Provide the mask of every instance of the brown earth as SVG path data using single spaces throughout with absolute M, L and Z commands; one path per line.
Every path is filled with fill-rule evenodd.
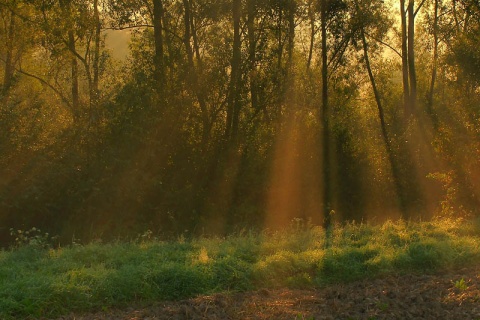
M 400 275 L 371 280 L 366 280 L 343 285 L 335 285 L 315 290 L 295 290 L 285 289 L 265 290 L 243 293 L 217 294 L 175 302 L 161 302 L 148 307 L 117 310 L 78 315 L 69 315 L 58 320 L 83 320 L 92 319 L 101 320 L 120 319 L 124 320 L 171 319 L 288 319 L 292 320 L 307 319 L 472 319 L 480 319 L 480 266 L 464 269 L 433 275 Z

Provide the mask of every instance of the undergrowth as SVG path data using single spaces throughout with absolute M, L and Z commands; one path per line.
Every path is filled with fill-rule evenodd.
M 396 273 L 427 273 L 466 266 L 480 262 L 480 220 L 440 220 L 422 223 L 388 222 L 377 227 L 364 224 L 350 224 L 335 227 L 327 236 L 323 229 L 315 227 L 295 228 L 275 233 L 250 233 L 224 238 L 200 238 L 188 241 L 164 242 L 151 238 L 139 237 L 136 241 L 105 244 L 93 243 L 81 246 L 77 244 L 62 248 L 54 249 L 28 242 L 7 251 L 0 251 L 0 319 L 55 317 L 66 313 L 108 309 L 112 307 L 121 307 L 133 303 L 148 303 L 157 300 L 173 300 L 217 292 L 250 290 L 264 288 L 312 288 L 334 283 L 366 279 Z

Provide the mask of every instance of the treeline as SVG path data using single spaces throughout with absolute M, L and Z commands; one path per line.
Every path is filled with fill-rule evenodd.
M 401 0 L 393 1 L 361 0 L 44 0 L 4 0 L 0 5 L 0 70 L 3 74 L 0 97 L 0 229 L 2 241 L 7 241 L 9 227 L 24 230 L 36 226 L 67 239 L 84 239 L 132 236 L 149 229 L 166 235 L 226 233 L 245 228 L 277 228 L 299 218 L 326 225 L 335 221 L 396 218 L 427 218 L 437 215 L 478 215 L 480 184 L 480 6 L 476 0 Z M 127 30 L 132 34 L 127 61 L 115 61 L 105 39 L 116 34 L 113 30 Z

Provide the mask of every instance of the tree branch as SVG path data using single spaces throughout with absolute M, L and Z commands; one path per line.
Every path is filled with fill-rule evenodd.
M 74 113 L 73 107 L 70 103 L 68 99 L 56 88 L 48 82 L 40 77 L 25 71 L 20 67 L 15 67 L 15 71 L 19 73 L 35 79 L 40 82 L 44 85 L 48 87 L 58 95 L 64 103 L 65 103 L 72 113 Z M 0 60 L 4 61 L 1 57 Z
M 383 42 L 382 40 L 378 39 L 375 37 L 366 32 L 364 33 L 370 38 L 374 40 L 387 47 L 393 51 L 400 57 L 402 57 L 402 54 L 396 49 L 387 43 Z
M 149 24 L 141 24 L 137 25 L 127 26 L 109 27 L 103 27 L 102 30 L 114 30 L 118 31 L 123 30 L 141 28 L 153 28 L 153 25 Z
M 415 17 L 423 5 L 425 4 L 426 0 L 422 0 L 422 1 L 417 8 L 414 13 L 414 17 Z

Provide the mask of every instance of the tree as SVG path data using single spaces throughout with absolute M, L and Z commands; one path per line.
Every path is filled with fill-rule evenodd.
M 7 7 L 23 25 L 30 25 L 31 30 L 35 30 L 29 38 L 29 44 L 36 54 L 43 54 L 41 47 L 51 53 L 49 62 L 56 61 L 58 69 L 54 72 L 52 68 L 55 64 L 48 65 L 42 63 L 42 67 L 50 67 L 49 71 L 41 75 L 26 69 L 20 65 L 15 66 L 17 72 L 21 74 L 35 79 L 52 90 L 58 95 L 71 111 L 72 117 L 77 123 L 85 111 L 91 121 L 94 117 L 93 112 L 98 103 L 99 89 L 101 42 L 100 25 L 100 15 L 97 0 L 93 2 L 93 7 L 89 6 L 89 2 L 85 0 L 71 1 L 62 1 L 56 2 L 43 1 L 39 2 L 19 2 L 17 7 Z M 65 67 L 60 62 L 65 58 L 69 59 L 70 79 L 70 94 L 66 94 L 62 86 L 66 83 L 59 77 Z M 87 111 L 83 110 L 81 105 L 80 78 L 84 75 L 87 81 L 87 94 L 88 98 Z M 83 74 L 79 68 L 79 62 L 83 68 Z M 15 0 L 12 4 L 18 4 Z M 16 65 L 8 63 L 12 66 Z
M 231 64 L 231 74 L 228 97 L 225 135 L 228 140 L 236 141 L 238 137 L 239 122 L 241 105 L 240 101 L 241 67 L 241 44 L 240 23 L 242 11 L 242 5 L 241 0 L 233 0 L 232 5 L 233 35 L 233 40 Z
M 317 33 L 318 29 L 316 26 L 316 19 L 317 21 L 316 15 L 315 4 L 314 0 L 308 0 L 307 9 L 310 31 L 310 39 L 308 52 L 307 65 L 307 71 L 311 70 L 311 66 L 315 41 L 315 36 Z
M 470 93 L 474 92 L 475 88 L 478 87 L 480 75 L 479 51 L 478 48 L 480 29 L 480 24 L 478 21 L 480 17 L 480 11 L 479 4 L 475 1 L 468 0 L 459 2 L 455 1 L 451 3 L 452 8 L 451 10 L 453 17 L 453 28 L 447 28 L 443 27 L 444 31 L 444 38 L 449 50 L 449 57 L 448 61 L 450 65 L 458 66 L 457 73 L 457 83 Z
M 342 64 L 343 55 L 351 39 L 351 34 L 346 26 L 348 17 L 343 15 L 348 5 L 342 0 L 329 1 L 325 0 L 320 0 L 320 7 L 321 52 L 321 69 L 322 85 L 320 117 L 322 142 L 323 174 L 322 184 L 323 188 L 323 213 L 325 220 L 325 225 L 328 229 L 331 223 L 331 213 L 333 202 L 332 176 L 331 172 L 333 167 L 331 149 L 329 93 L 329 79 L 337 67 Z
M 14 13 L 15 12 L 3 9 L 2 11 L 3 25 L 3 32 L 5 39 L 5 48 L 4 59 L 2 59 L 4 62 L 4 69 L 3 86 L 2 91 L 4 95 L 6 94 L 12 85 L 14 73 L 14 64 L 15 66 L 14 57 L 15 29 L 16 18 Z
M 405 8 L 405 0 L 400 0 L 401 35 L 402 51 L 401 49 L 402 61 L 403 96 L 404 104 L 404 112 L 406 120 L 416 112 L 417 94 L 417 80 L 415 62 L 415 18 L 419 11 L 425 3 L 425 0 L 422 0 L 420 4 L 415 8 L 415 0 L 409 0 L 407 8 Z
M 8 92 L 15 82 L 15 74 L 21 60 L 27 51 L 31 50 L 35 40 L 38 34 L 32 26 L 32 22 L 29 18 L 31 11 L 27 5 L 21 1 L 15 0 L 10 0 L 0 4 L 0 61 L 3 65 L 3 74 L 2 79 L 3 81 L 1 93 L 6 97 Z
M 188 70 L 186 74 L 189 74 L 188 82 L 193 93 L 196 97 L 201 110 L 202 128 L 202 143 L 204 146 L 207 142 L 210 134 L 211 125 L 204 89 L 200 87 L 199 79 L 199 75 L 201 72 L 201 59 L 198 47 L 198 43 L 194 20 L 194 17 L 191 10 L 192 0 L 183 0 L 184 12 L 184 44 L 188 62 L 187 65 Z M 194 50 L 192 50 L 192 37 L 197 54 L 196 56 L 199 63 L 196 65 L 194 61 Z
M 432 108 L 437 71 L 438 57 L 438 53 L 439 39 L 438 32 L 439 8 L 441 5 L 440 0 L 434 0 L 434 8 L 432 28 L 433 38 L 433 56 L 431 78 L 430 83 L 430 87 L 428 92 L 427 101 L 427 108 L 430 114 L 433 114 Z
M 93 67 L 93 76 L 91 98 L 92 99 L 91 103 L 95 108 L 98 106 L 100 95 L 99 81 L 100 75 L 100 66 L 101 44 L 101 30 L 102 26 L 100 17 L 99 6 L 99 0 L 94 0 L 93 7 L 94 41 L 94 46 L 92 63 Z
M 70 51 L 71 69 L 71 84 L 72 106 L 74 114 L 74 119 L 78 120 L 80 116 L 79 88 L 79 84 L 78 63 L 75 53 L 77 53 L 75 34 L 75 30 L 74 21 L 72 14 L 72 9 L 70 1 L 59 1 L 65 21 L 70 24 L 67 27 L 68 39 L 66 45 Z M 45 21 L 46 30 L 50 31 L 51 28 L 48 21 Z M 60 30 L 56 30 L 51 33 L 57 33 L 61 32 Z M 46 17 L 46 13 L 47 12 L 43 11 L 43 16 Z
M 391 140 L 389 136 L 381 94 L 379 91 L 372 68 L 369 54 L 370 46 L 367 40 L 367 32 L 376 41 L 383 43 L 382 39 L 388 32 L 392 23 L 387 17 L 387 13 L 383 7 L 383 3 L 378 3 L 374 1 L 363 1 L 355 0 L 355 16 L 354 31 L 359 39 L 363 50 L 363 58 L 370 83 L 374 96 L 378 112 L 378 117 L 380 124 L 383 141 L 392 173 L 393 182 L 395 187 L 396 194 L 398 198 L 398 205 L 404 217 L 406 213 L 406 201 L 404 191 L 401 182 L 401 175 L 399 166 Z
M 247 0 L 247 19 L 246 26 L 247 24 L 248 46 L 248 56 L 249 70 L 250 92 L 251 106 L 253 110 L 259 110 L 258 93 L 258 86 L 257 61 L 256 57 L 257 45 L 257 36 L 255 28 L 256 22 L 257 13 L 256 2 L 255 0 Z
M 164 14 L 163 1 L 161 0 L 153 0 L 153 26 L 155 50 L 154 57 L 154 78 L 156 82 L 157 91 L 162 100 L 163 99 L 165 82 L 164 53 L 164 47 L 163 24 L 163 18 Z
M 322 81 L 322 100 L 321 113 L 323 157 L 323 189 L 324 187 L 323 200 L 324 204 L 323 209 L 323 214 L 325 218 L 325 227 L 328 228 L 332 224 L 330 210 L 331 212 L 331 203 L 332 199 L 330 169 L 331 171 L 330 154 L 330 135 L 328 107 L 328 62 L 327 57 L 328 53 L 327 42 L 327 0 L 321 0 L 321 12 L 320 16 L 321 22 L 321 41 Z

